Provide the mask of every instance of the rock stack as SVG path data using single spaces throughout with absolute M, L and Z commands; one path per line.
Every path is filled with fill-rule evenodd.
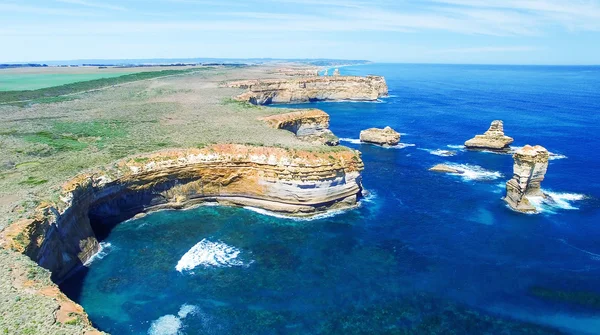
M 483 150 L 502 151 L 506 151 L 509 149 L 509 145 L 514 141 L 512 137 L 505 136 L 503 129 L 503 122 L 500 120 L 494 120 L 488 130 L 482 135 L 477 135 L 473 138 L 465 142 L 465 147 L 469 149 Z
M 533 146 L 527 145 L 517 151 L 513 156 L 514 160 L 513 171 L 513 178 L 506 183 L 506 195 L 504 199 L 513 210 L 525 213 L 538 213 L 537 209 L 529 202 L 529 197 L 538 197 L 545 198 L 546 196 L 542 191 L 540 185 L 545 175 L 548 166 L 549 152 L 543 146 Z
M 393 146 L 397 145 L 400 141 L 400 134 L 388 126 L 383 129 L 377 128 L 371 128 L 364 130 L 360 132 L 360 141 L 362 142 L 375 144 L 387 146 Z

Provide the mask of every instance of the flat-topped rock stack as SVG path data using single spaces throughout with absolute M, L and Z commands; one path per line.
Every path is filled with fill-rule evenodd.
M 513 210 L 525 213 L 537 213 L 538 211 L 529 200 L 530 197 L 538 197 L 545 198 L 546 196 L 541 189 L 541 183 L 545 176 L 548 166 L 549 152 L 543 147 L 538 145 L 534 146 L 527 145 L 515 152 L 513 156 L 514 160 L 513 171 L 513 178 L 506 183 L 506 195 L 504 199 Z
M 375 144 L 380 145 L 389 146 L 393 146 L 397 145 L 400 141 L 400 134 L 387 125 L 384 129 L 376 128 L 371 128 L 364 130 L 360 132 L 360 141 L 362 142 Z
M 307 109 L 283 114 L 279 114 L 260 118 L 273 128 L 287 130 L 295 134 L 300 140 L 311 143 L 335 146 L 339 144 L 339 140 L 329 128 L 330 116 L 322 110 L 316 109 Z
M 245 80 L 226 83 L 225 87 L 247 89 L 248 91 L 236 97 L 235 100 L 248 102 L 258 105 L 263 105 L 279 103 L 308 102 L 315 101 L 340 101 L 344 100 L 359 101 L 374 101 L 381 97 L 387 96 L 388 88 L 384 78 L 379 76 L 368 76 L 364 77 L 352 76 L 330 76 L 326 77 L 316 77 Z
M 477 135 L 473 138 L 465 142 L 464 146 L 468 149 L 482 150 L 503 151 L 509 151 L 509 145 L 513 143 L 514 139 L 504 134 L 503 126 L 503 122 L 500 120 L 494 120 L 491 124 L 488 130 L 482 135 Z

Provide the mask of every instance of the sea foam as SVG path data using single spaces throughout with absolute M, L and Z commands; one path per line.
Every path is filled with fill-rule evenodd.
M 468 181 L 475 180 L 479 181 L 488 180 L 494 180 L 502 177 L 503 176 L 500 172 L 494 171 L 490 171 L 485 169 L 480 166 L 467 164 L 447 163 L 444 164 L 461 172 L 454 175 L 460 176 L 464 180 Z
M 243 266 L 244 262 L 237 260 L 240 250 L 221 242 L 212 242 L 206 239 L 203 239 L 195 245 L 187 252 L 182 257 L 178 262 L 175 268 L 177 271 L 182 272 L 185 270 L 191 270 L 199 266 L 210 267 L 224 267 Z
M 340 141 L 344 142 L 348 142 L 354 144 L 361 144 L 360 139 L 346 138 L 339 138 Z
M 92 264 L 95 260 L 100 260 L 107 256 L 114 248 L 111 243 L 105 242 L 100 242 L 99 244 L 99 248 L 98 252 L 88 259 L 84 264 L 84 266 L 88 266 Z
M 447 150 L 439 149 L 434 149 L 418 148 L 421 150 L 426 151 L 431 154 L 437 156 L 445 157 L 454 156 L 456 155 L 456 152 L 451 151 Z
M 161 317 L 151 323 L 151 326 L 148 331 L 148 335 L 180 335 L 183 324 L 182 320 L 186 318 L 188 315 L 192 315 L 198 313 L 198 307 L 191 305 L 185 304 L 181 306 L 177 316 L 169 314 Z
M 528 197 L 531 204 L 541 213 L 545 212 L 548 213 L 556 213 L 557 210 L 577 210 L 578 208 L 573 205 L 573 202 L 584 200 L 586 196 L 582 194 L 570 193 L 562 193 L 547 191 L 543 191 L 548 197 Z

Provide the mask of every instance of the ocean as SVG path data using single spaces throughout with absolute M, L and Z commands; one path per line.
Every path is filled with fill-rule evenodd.
M 376 102 L 324 102 L 284 106 L 296 108 L 319 108 L 331 115 L 331 130 L 342 139 L 341 144 L 360 150 L 364 161 L 363 186 L 369 193 L 357 209 L 311 220 L 286 219 L 252 209 L 206 206 L 184 211 L 162 211 L 118 225 L 104 241 L 92 264 L 63 283 L 60 288 L 85 308 L 96 328 L 116 334 L 423 334 L 436 333 L 477 334 L 549 334 L 553 333 L 600 334 L 600 177 L 600 67 L 371 64 L 340 68 L 343 75 L 385 75 L 391 95 Z M 505 182 L 512 177 L 513 158 L 508 154 L 464 151 L 462 143 L 477 134 L 482 134 L 496 118 L 504 121 L 505 134 L 514 138 L 513 147 L 541 144 L 554 154 L 542 187 L 555 201 L 537 204 L 541 214 L 529 215 L 512 212 L 502 200 Z M 361 129 L 390 126 L 402 134 L 399 148 L 386 148 L 358 143 Z M 438 174 L 427 170 L 440 162 L 459 166 L 468 172 L 461 175 Z M 439 156 L 442 150 L 457 151 L 454 157 Z

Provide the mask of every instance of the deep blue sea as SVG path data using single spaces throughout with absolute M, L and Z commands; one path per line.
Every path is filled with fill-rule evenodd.
M 331 115 L 331 130 L 343 140 L 341 144 L 361 150 L 365 166 L 362 183 L 370 193 L 358 209 L 310 221 L 279 218 L 240 208 L 204 207 L 183 211 L 162 211 L 118 225 L 102 243 L 104 249 L 89 267 L 61 285 L 68 295 L 83 305 L 98 328 L 115 334 L 549 334 L 555 332 L 600 335 L 600 71 L 600 67 L 417 65 L 374 64 L 341 68 L 342 74 L 386 76 L 391 96 L 375 103 L 345 102 L 292 105 L 299 108 L 317 107 Z M 495 118 L 503 120 L 506 134 L 516 139 L 513 146 L 542 145 L 555 154 L 542 185 L 556 203 L 539 205 L 543 213 L 529 216 L 510 211 L 502 200 L 505 182 L 513 176 L 511 155 L 465 151 L 460 147 L 467 139 L 484 132 Z M 402 133 L 400 148 L 385 148 L 357 143 L 362 128 L 390 126 Z M 437 163 L 458 164 L 468 171 L 463 175 L 438 174 L 427 170 Z M 436 150 L 456 150 L 456 156 L 441 157 Z

